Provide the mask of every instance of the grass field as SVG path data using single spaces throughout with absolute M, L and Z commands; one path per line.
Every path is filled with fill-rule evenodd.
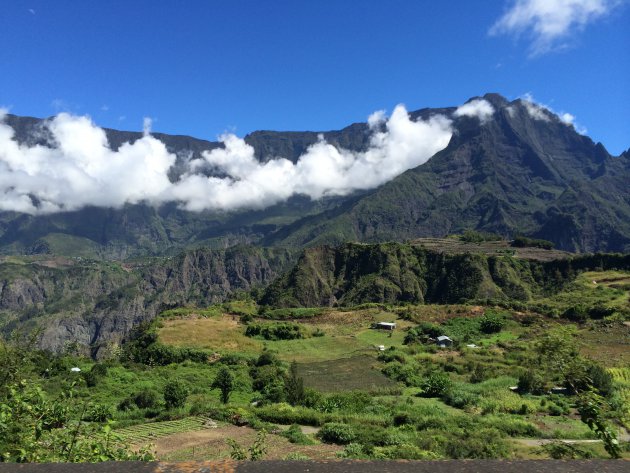
M 237 318 L 228 315 L 203 317 L 195 317 L 194 310 L 188 310 L 183 318 L 174 318 L 163 320 L 159 335 L 161 341 L 167 345 L 192 347 L 224 352 L 258 353 L 265 347 L 277 353 L 279 358 L 286 361 L 315 362 L 346 358 L 366 353 L 375 354 L 377 345 L 401 345 L 404 338 L 403 329 L 414 324 L 404 320 L 397 320 L 398 328 L 392 332 L 370 329 L 371 323 L 379 321 L 395 321 L 397 316 L 391 312 L 370 309 L 358 311 L 343 312 L 332 311 L 300 321 L 308 332 L 323 331 L 325 336 L 291 340 L 264 341 L 244 336 L 245 325 L 238 323 Z
M 159 332 L 160 340 L 167 345 L 191 347 L 226 352 L 241 352 L 254 354 L 260 352 L 263 347 L 262 342 L 245 336 L 243 326 L 232 316 L 223 315 L 214 317 L 164 320 L 163 325 Z
M 581 329 L 579 333 L 579 338 L 582 346 L 581 351 L 583 354 L 599 362 L 606 367 L 623 367 L 630 366 L 630 327 L 626 324 L 615 324 L 609 326 L 605 324 L 598 324 Z
M 566 286 L 564 290 L 553 296 L 536 301 L 546 305 L 557 308 L 561 311 L 567 308 L 580 304 L 590 307 L 597 305 L 613 308 L 627 309 L 630 304 L 630 273 L 621 271 L 602 271 L 598 272 L 585 272 L 581 274 L 571 283 Z

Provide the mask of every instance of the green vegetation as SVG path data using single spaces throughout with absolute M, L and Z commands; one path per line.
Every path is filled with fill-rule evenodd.
M 36 440 L 28 440 L 20 420 L 13 442 L 26 442 L 30 453 L 22 458 L 8 445 L 9 461 L 63 460 L 88 461 L 111 458 L 145 458 L 149 451 L 140 448 L 154 441 L 157 458 L 185 458 L 192 454 L 188 443 L 216 439 L 217 447 L 203 449 L 204 459 L 217 455 L 251 459 L 288 457 L 402 459 L 549 457 L 553 458 L 627 456 L 615 441 L 620 426 L 629 424 L 628 399 L 630 374 L 623 358 L 607 357 L 605 365 L 589 354 L 624 346 L 630 339 L 623 306 L 628 302 L 627 273 L 617 270 L 578 272 L 573 282 L 561 284 L 554 294 L 532 291 L 532 301 L 447 305 L 369 303 L 345 308 L 289 309 L 260 308 L 247 296 L 203 309 L 188 307 L 168 310 L 150 324 L 139 325 L 119 351 L 99 363 L 70 353 L 54 357 L 33 350 L 19 356 L 15 343 L 4 343 L 3 371 L 9 387 L 25 381 L 24 395 L 14 389 L 4 394 L 4 420 L 20 410 L 19 403 L 37 405 L 54 417 L 42 416 L 42 442 L 66 442 L 55 421 L 62 398 L 69 417 L 64 426 L 80 426 L 75 454 L 64 456 L 64 449 L 44 453 Z M 522 438 L 535 442 L 546 440 L 602 440 L 595 446 L 566 448 L 559 444 L 524 446 Z M 605 307 L 611 310 L 581 318 L 564 316 L 565 309 L 578 305 Z M 372 329 L 376 322 L 397 322 L 394 331 Z M 435 342 L 440 335 L 448 335 L 454 344 L 440 348 Z M 243 438 L 230 428 L 234 425 L 249 433 Z M 89 444 L 98 457 L 80 453 Z M 538 312 L 539 306 L 555 309 Z
M 524 236 L 516 236 L 512 242 L 510 246 L 519 247 L 529 247 L 545 249 L 552 249 L 554 246 L 553 242 L 546 240 L 529 238 Z

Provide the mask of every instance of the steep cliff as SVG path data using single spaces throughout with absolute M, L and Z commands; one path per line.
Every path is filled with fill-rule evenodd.
M 267 285 L 283 271 L 291 261 L 291 251 L 236 247 L 226 250 L 200 249 L 186 252 L 178 256 L 134 264 L 107 263 L 74 259 L 13 259 L 0 263 L 0 327 L 6 333 L 18 328 L 22 330 L 38 327 L 40 331 L 40 345 L 47 350 L 60 351 L 69 344 L 90 348 L 95 355 L 103 345 L 119 342 L 140 322 L 151 319 L 163 308 L 187 304 L 206 305 L 223 301 L 228 295 L 237 290 L 247 291 L 254 287 Z

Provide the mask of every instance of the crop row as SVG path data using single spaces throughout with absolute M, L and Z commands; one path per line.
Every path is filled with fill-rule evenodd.
M 181 432 L 201 430 L 205 428 L 206 419 L 202 417 L 188 417 L 190 418 L 172 421 L 157 422 L 137 425 L 117 430 L 114 432 L 124 440 L 133 441 L 145 441 Z

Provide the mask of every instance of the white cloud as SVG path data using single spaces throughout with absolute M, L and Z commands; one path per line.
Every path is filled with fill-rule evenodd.
M 527 93 L 522 97 L 522 103 L 529 115 L 533 118 L 537 120 L 549 122 L 551 118 L 549 114 L 552 113 L 550 108 L 544 105 L 535 102 L 531 94 Z
M 386 121 L 386 115 L 384 110 L 378 110 L 380 111 L 373 112 L 368 118 L 368 125 L 370 129 L 374 129 L 376 128 Z
M 385 124 L 385 131 L 372 134 L 370 149 L 364 152 L 355 152 L 337 148 L 321 139 L 310 147 L 294 164 L 284 158 L 273 159 L 261 164 L 255 158 L 253 148 L 241 139 L 231 134 L 220 137 L 226 149 L 217 149 L 204 153 L 203 159 L 191 166 L 191 173 L 186 175 L 170 189 L 172 198 L 184 203 L 185 208 L 193 211 L 208 208 L 217 208 L 229 210 L 241 208 L 263 208 L 285 200 L 292 195 L 301 194 L 316 199 L 326 196 L 346 195 L 356 190 L 374 188 L 388 181 L 407 170 L 425 163 L 436 153 L 446 147 L 452 135 L 451 121 L 442 116 L 436 116 L 427 121 L 411 121 L 405 107 L 398 105 Z M 205 177 L 193 171 L 204 166 L 209 166 L 228 174 L 227 178 Z M 381 121 L 382 115 L 371 115 L 370 125 L 374 126 Z
M 168 153 L 163 143 L 149 136 L 145 136 L 132 144 L 125 143 L 116 152 L 110 149 L 104 131 L 96 126 L 86 117 L 77 117 L 62 113 L 46 124 L 56 143 L 56 148 L 20 145 L 14 140 L 14 129 L 0 122 L 0 210 L 12 210 L 34 214 L 73 210 L 89 205 L 112 207 L 119 207 L 128 202 L 135 203 L 145 200 L 153 200 L 171 186 L 166 173 L 175 161 L 175 156 Z
M 511 34 L 519 36 L 524 34 L 531 39 L 530 56 L 538 56 L 554 50 L 565 48 L 569 39 L 577 32 L 585 28 L 587 24 L 607 15 L 627 0 L 515 0 L 506 12 L 490 29 L 490 35 L 505 34 Z
M 568 112 L 555 112 L 550 106 L 536 102 L 531 94 L 527 93 L 522 97 L 521 102 L 530 116 L 535 119 L 548 122 L 552 121 L 554 117 L 566 125 L 575 129 L 575 131 L 583 135 L 587 134 L 587 129 L 579 125 L 576 121 L 576 117 Z
M 491 118 L 495 111 L 492 105 L 484 99 L 475 99 L 461 106 L 454 112 L 454 116 L 459 117 L 464 116 L 473 117 L 477 117 L 481 123 L 485 123 Z
M 73 210 L 89 205 L 119 208 L 126 203 L 146 202 L 157 205 L 169 201 L 179 202 L 186 209 L 196 211 L 207 209 L 231 210 L 245 208 L 262 208 L 283 201 L 296 194 L 306 195 L 314 199 L 326 196 L 348 194 L 356 190 L 373 188 L 412 168 L 422 164 L 447 145 L 452 135 L 451 121 L 439 114 L 426 121 L 412 121 L 403 106 L 397 106 L 389 119 L 381 112 L 370 116 L 370 125 L 383 124 L 382 131 L 373 127 L 369 150 L 356 152 L 336 148 L 321 138 L 294 163 L 279 157 L 262 163 L 255 159 L 253 148 L 231 133 L 220 137 L 225 147 L 204 153 L 203 158 L 190 163 L 187 171 L 175 184 L 169 181 L 168 172 L 177 157 L 168 152 L 164 144 L 150 135 L 151 119 L 144 119 L 144 136 L 133 143 L 125 143 L 116 152 L 110 148 L 104 131 L 87 118 L 62 113 L 45 124 L 53 139 L 53 147 L 20 145 L 15 141 L 13 129 L 3 122 L 4 112 L 0 112 L 0 209 L 37 214 Z M 201 167 L 215 169 L 220 177 L 208 177 L 200 172 Z
M 144 117 L 143 120 L 143 133 L 145 136 L 150 134 L 153 122 L 153 119 L 150 117 Z

